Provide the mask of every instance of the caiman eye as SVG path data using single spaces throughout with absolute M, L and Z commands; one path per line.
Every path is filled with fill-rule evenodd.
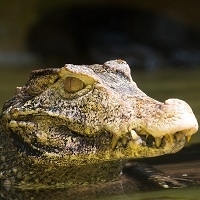
M 66 92 L 71 93 L 73 93 L 83 89 L 85 86 L 84 82 L 77 78 L 73 77 L 66 77 L 64 83 L 64 87 Z

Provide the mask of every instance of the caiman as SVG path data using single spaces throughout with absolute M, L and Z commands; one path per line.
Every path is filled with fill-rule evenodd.
M 0 118 L 0 185 L 7 191 L 16 188 L 25 190 L 39 188 L 75 188 L 81 185 L 91 186 L 100 183 L 107 183 L 119 180 L 124 163 L 129 159 L 152 157 L 174 153 L 180 150 L 184 145 L 198 129 L 198 124 L 191 108 L 186 102 L 175 98 L 160 102 L 148 96 L 140 90 L 132 79 L 130 69 L 127 63 L 122 60 L 112 60 L 101 65 L 97 64 L 91 65 L 79 65 L 67 64 L 61 68 L 51 68 L 32 71 L 25 85 L 16 89 L 16 94 L 4 104 Z

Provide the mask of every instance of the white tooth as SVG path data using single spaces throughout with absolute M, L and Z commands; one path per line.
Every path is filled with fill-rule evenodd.
M 126 136 L 125 135 L 122 139 L 122 144 L 125 145 L 126 145 L 128 140 Z
M 166 134 L 165 137 L 169 142 L 171 144 L 175 143 L 174 142 L 174 135 L 172 134 Z
M 162 139 L 163 138 L 157 137 L 155 139 L 155 143 L 156 147 L 160 147 Z
M 137 140 L 139 136 L 137 134 L 134 130 L 131 130 L 131 136 L 133 140 Z
M 119 137 L 114 134 L 113 135 L 113 136 L 111 144 L 112 149 L 114 150 L 117 145 L 119 138 Z
M 174 135 L 170 134 L 168 134 L 170 143 L 173 144 L 174 142 Z
M 186 136 L 186 141 L 189 142 L 191 138 L 191 135 L 187 135 L 189 136 Z
M 161 186 L 164 188 L 167 189 L 169 188 L 169 185 L 165 184 Z

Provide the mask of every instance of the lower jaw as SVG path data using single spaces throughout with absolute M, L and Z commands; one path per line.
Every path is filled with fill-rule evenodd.
M 122 159 L 138 158 L 153 157 L 159 156 L 165 154 L 175 153 L 180 150 L 185 145 L 186 139 L 183 133 L 179 132 L 175 133 L 172 141 L 172 137 L 164 136 L 158 143 L 151 135 L 147 138 L 145 135 L 140 137 L 142 142 L 137 142 L 133 140 L 130 136 L 126 142 L 127 143 L 123 143 L 123 139 L 117 139 L 117 143 L 116 143 L 114 148 L 112 148 L 112 143 L 113 141 L 110 136 L 110 133 L 104 132 L 95 137 L 87 137 L 79 134 L 70 130 L 66 127 L 57 125 L 59 130 L 59 132 L 63 134 L 59 136 L 65 139 L 65 142 L 63 146 L 47 146 L 41 143 L 29 144 L 25 143 L 21 137 L 15 133 L 12 134 L 19 150 L 24 152 L 30 156 L 41 157 L 40 161 L 44 155 L 47 158 L 52 158 L 56 160 L 58 159 L 58 163 L 70 164 L 74 163 L 75 164 L 87 163 L 87 159 L 94 163 L 98 163 L 98 162 L 115 160 Z M 66 138 L 71 138 L 74 140 L 68 139 Z M 66 158 L 65 162 L 62 161 Z M 59 159 L 62 157 L 64 159 Z
M 178 151 L 182 149 L 186 141 L 185 137 L 180 133 L 176 133 L 174 136 L 174 142 L 172 143 L 166 139 L 162 142 L 162 146 L 158 147 L 146 145 L 137 144 L 132 141 L 128 142 L 125 147 L 119 143 L 117 145 L 114 151 L 111 147 L 110 142 L 107 137 L 103 136 L 108 140 L 104 143 L 100 140 L 96 143 L 95 149 L 93 144 L 93 149 L 84 149 L 84 145 L 82 146 L 83 150 L 75 153 L 69 152 L 60 152 L 58 153 L 46 152 L 41 156 L 37 158 L 37 163 L 43 164 L 45 160 L 49 160 L 53 161 L 55 165 L 62 166 L 80 166 L 87 165 L 88 163 L 92 164 L 97 163 L 108 162 L 112 161 L 132 159 L 152 157 L 160 156 L 166 154 L 176 153 Z M 87 144 L 88 141 L 91 145 L 92 138 L 85 138 L 82 140 L 82 144 Z

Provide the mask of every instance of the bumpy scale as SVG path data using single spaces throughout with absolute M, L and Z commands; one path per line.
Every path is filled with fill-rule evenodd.
M 121 60 L 107 61 L 102 65 L 77 65 L 67 64 L 62 68 L 57 68 L 36 70 L 31 73 L 27 82 L 23 87 L 18 87 L 15 96 L 5 103 L 1 116 L 1 142 L 0 153 L 1 160 L 0 167 L 2 185 L 9 181 L 13 184 L 19 187 L 34 187 L 34 185 L 46 186 L 53 185 L 71 185 L 76 184 L 98 182 L 98 180 L 111 180 L 118 176 L 121 170 L 120 160 L 131 158 L 136 158 L 156 156 L 169 153 L 174 153 L 181 149 L 185 143 L 198 130 L 198 123 L 189 105 L 184 101 L 177 99 L 168 99 L 163 103 L 155 100 L 149 97 L 137 87 L 136 83 L 132 79 L 129 67 L 125 61 Z

